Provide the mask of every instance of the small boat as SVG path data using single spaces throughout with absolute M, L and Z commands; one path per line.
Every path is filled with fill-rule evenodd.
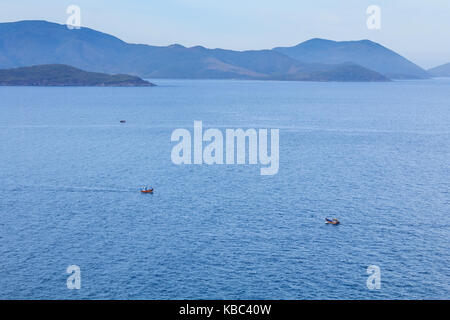
M 126 123 L 126 120 L 120 120 L 120 123 Z
M 340 224 L 339 220 L 335 218 L 331 219 L 325 218 L 326 222 L 326 224 L 331 224 L 336 225 Z
M 140 189 L 141 193 L 153 193 L 154 189 L 152 188 L 150 188 L 144 187 Z

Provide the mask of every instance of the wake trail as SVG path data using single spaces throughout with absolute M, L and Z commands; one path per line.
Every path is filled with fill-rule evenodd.
M 40 191 L 38 190 L 45 191 L 51 191 L 74 192 L 111 192 L 122 193 L 137 192 L 140 188 L 133 188 L 135 189 L 127 188 L 128 189 L 122 188 L 95 187 L 71 186 L 65 186 L 43 185 L 34 185 L 30 186 L 16 186 L 8 190 L 17 192 L 26 191 Z

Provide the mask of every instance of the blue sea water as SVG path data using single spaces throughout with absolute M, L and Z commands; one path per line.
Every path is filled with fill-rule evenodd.
M 197 81 L 159 80 L 156 88 L 62 88 L 0 87 L 0 298 L 7 299 L 298 299 L 450 299 L 450 79 L 383 83 L 319 83 L 259 81 Z M 192 129 L 194 120 L 202 120 L 204 128 L 280 128 L 280 170 L 275 176 L 260 176 L 260 165 L 174 165 L 171 160 L 171 132 L 178 128 Z M 67 290 L 66 267 L 77 264 L 81 269 L 81 290 Z M 381 289 L 369 290 L 366 285 L 369 265 L 378 265 L 381 271 Z M 156 187 L 153 195 L 141 195 L 138 188 L 146 183 Z M 324 217 L 338 217 L 342 223 L 338 226 L 325 225 Z

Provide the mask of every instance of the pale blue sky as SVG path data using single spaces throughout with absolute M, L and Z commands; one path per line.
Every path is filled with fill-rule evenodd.
M 314 37 L 318 37 L 336 40 L 348 40 L 369 39 L 380 43 L 396 51 L 422 66 L 426 68 L 445 63 L 450 62 L 450 0 L 316 0 L 312 1 L 290 0 L 157 0 L 38 0 L 23 0 L 7 1 L 3 0 L 0 6 L 0 22 L 36 19 L 62 23 L 67 21 L 66 7 L 72 3 L 80 6 L 82 13 L 82 25 L 117 36 L 127 42 L 163 45 L 177 43 L 187 46 L 201 45 L 211 48 L 219 47 L 239 50 L 271 48 L 277 46 L 290 46 Z M 369 30 L 366 26 L 366 10 L 369 5 L 379 5 L 382 10 L 382 30 Z

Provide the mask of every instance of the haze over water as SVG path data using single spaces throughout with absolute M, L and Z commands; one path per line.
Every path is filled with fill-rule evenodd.
M 257 81 L 203 81 L 155 80 L 156 88 L 62 88 L 0 87 L 0 298 L 30 298 L 237 299 L 450 299 L 450 225 L 448 216 L 450 211 L 450 79 L 381 83 L 320 83 Z M 171 132 L 179 127 L 192 130 L 194 120 L 202 120 L 204 128 L 280 128 L 280 169 L 275 176 L 260 176 L 260 165 L 174 165 L 171 161 Z M 74 264 L 81 267 L 81 290 L 67 290 L 65 268 Z M 381 290 L 368 291 L 366 269 L 370 264 L 381 267 Z M 139 188 L 147 183 L 156 189 L 153 195 L 140 195 Z M 339 217 L 341 226 L 325 225 L 325 217 Z

